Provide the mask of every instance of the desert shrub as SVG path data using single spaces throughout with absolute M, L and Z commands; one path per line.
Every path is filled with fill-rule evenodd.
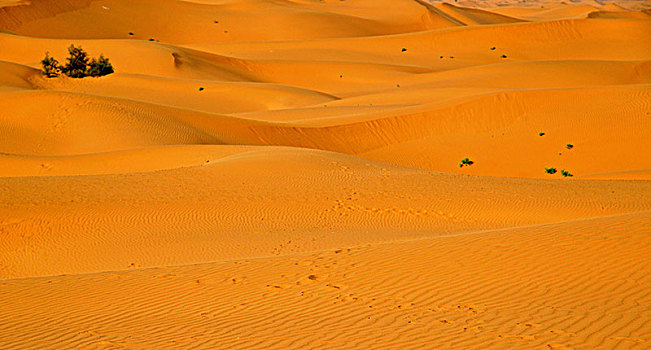
M 561 172 L 562 176 L 567 177 L 572 177 L 573 175 L 564 169 L 562 169 Z
M 63 70 L 65 74 L 73 78 L 82 78 L 86 76 L 86 72 L 88 67 L 88 60 L 89 62 L 88 54 L 81 47 L 76 47 L 72 45 L 68 48 L 69 56 L 66 60 L 66 64 Z
M 555 174 L 557 172 L 556 168 L 552 167 L 548 168 L 545 168 L 546 173 L 551 174 Z
M 92 58 L 89 63 L 89 56 L 82 48 L 71 45 L 68 49 L 69 55 L 66 59 L 66 64 L 62 67 L 56 59 L 52 57 L 46 51 L 46 56 L 41 62 L 43 67 L 42 70 L 44 76 L 51 77 L 55 77 L 63 73 L 72 78 L 82 78 L 88 76 L 102 76 L 114 73 L 113 67 L 108 58 L 100 55 L 99 59 Z
M 501 58 L 507 58 L 507 57 L 504 53 L 503 55 L 502 53 Z
M 402 48 L 401 52 L 404 52 L 408 50 L 406 48 Z
M 538 134 L 539 136 L 543 136 L 546 134 L 543 132 L 539 132 Z
M 494 50 L 497 48 L 493 46 L 493 47 L 490 48 L 490 50 Z
M 573 148 L 574 146 L 573 145 L 568 143 L 566 146 L 566 147 L 568 150 Z
M 475 163 L 472 161 L 468 159 L 470 158 L 463 158 L 459 164 L 459 167 L 468 166 L 472 165 Z
M 62 68 L 58 61 L 54 58 L 49 56 L 49 52 L 46 52 L 45 58 L 41 61 L 42 67 L 42 74 L 50 78 L 59 76 L 62 72 Z
M 98 59 L 93 58 L 90 63 L 87 69 L 87 76 L 102 76 L 114 73 L 114 70 L 108 58 L 105 58 L 102 54 Z
M 204 89 L 204 87 L 199 87 L 199 91 L 203 91 Z

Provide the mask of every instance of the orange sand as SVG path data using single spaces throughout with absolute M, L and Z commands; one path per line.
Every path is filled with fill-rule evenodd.
M 647 349 L 651 347 L 651 56 L 651 1 L 462 0 L 447 2 L 420 0 L 138 0 L 0 0 L 0 349 L 189 349 Z M 99 78 L 43 78 L 38 68 L 46 50 L 62 62 L 71 43 L 110 58 L 117 73 Z M 470 166 L 457 166 L 467 156 L 475 163 Z M 560 169 L 569 170 L 575 177 L 562 178 Z M 553 166 L 560 171 L 551 176 L 543 169 Z

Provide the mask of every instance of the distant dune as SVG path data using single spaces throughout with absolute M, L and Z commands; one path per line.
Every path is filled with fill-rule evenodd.
M 651 1 L 381 0 L 138 0 L 0 0 L 0 349 L 615 349 L 648 349 L 651 343 L 651 278 L 651 74 Z M 64 63 L 69 45 L 79 45 L 92 56 L 108 56 L 116 73 L 100 77 L 43 77 L 40 62 L 47 53 Z

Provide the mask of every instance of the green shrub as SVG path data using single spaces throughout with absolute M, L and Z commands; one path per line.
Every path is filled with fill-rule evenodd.
M 45 58 L 41 61 L 42 67 L 42 74 L 50 78 L 59 76 L 62 72 L 62 68 L 59 63 L 55 58 L 49 56 L 49 52 L 46 52 Z
M 459 167 L 468 166 L 472 165 L 475 163 L 472 161 L 468 159 L 470 158 L 463 158 L 459 164 Z
M 108 58 L 106 58 L 101 54 L 97 61 L 94 57 L 90 63 L 87 70 L 87 76 L 103 76 L 114 73 L 114 70 Z
M 72 45 L 68 48 L 69 56 L 66 60 L 67 62 L 63 69 L 64 73 L 70 77 L 75 78 L 82 78 L 86 76 L 86 72 L 88 67 L 88 60 L 89 62 L 88 54 L 81 47 L 76 47 Z
M 546 134 L 543 132 L 539 132 L 538 134 L 539 136 L 543 136 Z
M 113 67 L 108 58 L 101 55 L 98 60 L 94 58 L 89 62 L 88 54 L 80 47 L 76 47 L 72 45 L 68 48 L 69 56 L 66 60 L 65 66 L 61 67 L 56 59 L 52 57 L 46 51 L 46 56 L 41 62 L 43 67 L 42 70 L 44 76 L 51 77 L 55 77 L 63 73 L 72 78 L 82 78 L 88 76 L 102 76 L 114 73 Z
M 551 174 L 555 174 L 557 172 L 556 168 L 552 167 L 548 168 L 545 168 L 546 173 Z
M 507 58 L 507 57 L 504 53 L 503 55 L 502 53 L 501 58 Z
M 568 150 L 573 148 L 574 146 L 573 145 L 568 143 L 566 146 L 566 147 Z
M 562 176 L 567 177 L 572 177 L 573 175 L 564 169 L 562 169 L 561 172 Z
M 406 48 L 402 48 L 401 52 L 404 52 L 408 50 Z

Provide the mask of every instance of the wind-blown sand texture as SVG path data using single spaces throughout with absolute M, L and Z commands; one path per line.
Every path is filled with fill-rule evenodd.
M 445 2 L 418 0 L 0 0 L 0 349 L 651 349 L 651 14 L 649 1 L 464 0 Z M 63 62 L 69 44 L 79 44 L 93 56 L 103 54 L 112 61 L 116 73 L 98 78 L 44 78 L 38 69 L 46 51 Z M 475 163 L 461 167 L 457 164 L 466 156 Z M 568 169 L 575 177 L 562 178 L 560 169 Z M 554 166 L 560 172 L 548 175 L 544 168 Z

